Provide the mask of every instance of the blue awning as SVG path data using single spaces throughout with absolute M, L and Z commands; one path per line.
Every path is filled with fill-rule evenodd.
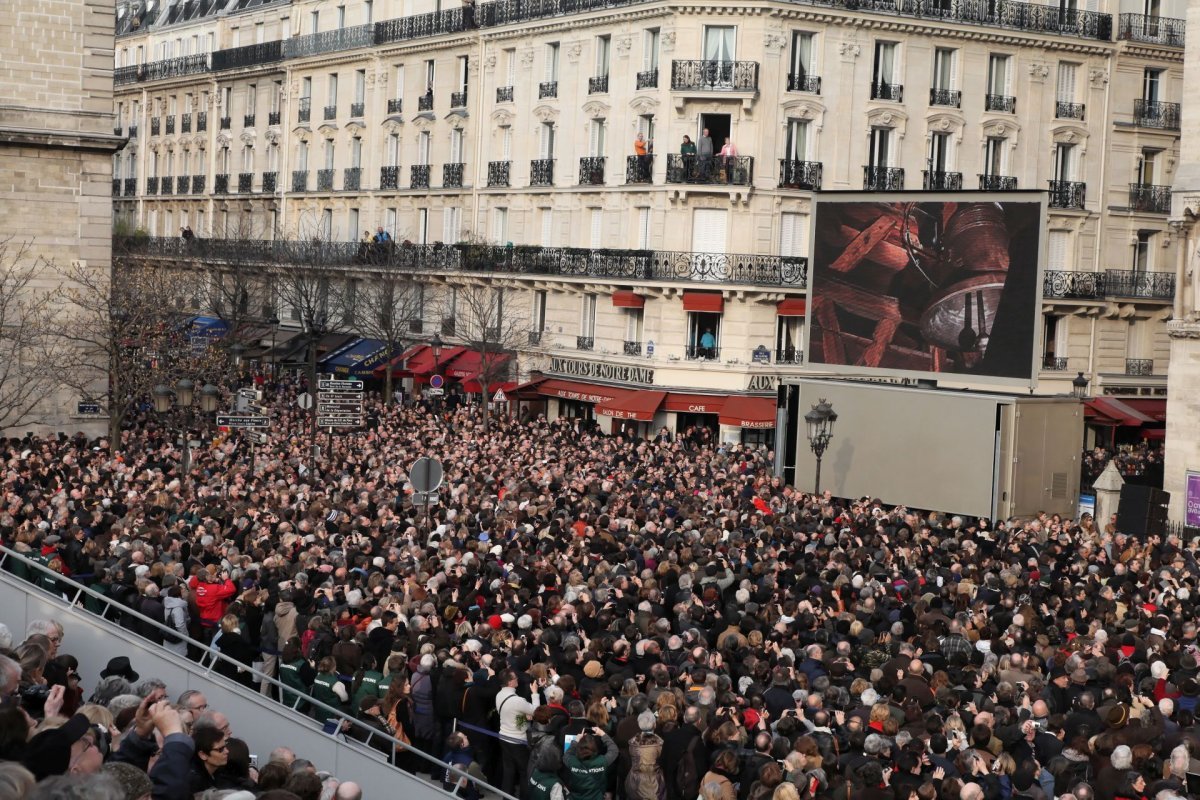
M 228 327 L 227 323 L 219 318 L 204 316 L 198 316 L 191 320 L 189 327 L 189 334 L 194 337 L 218 338 L 223 335 L 227 331 Z
M 320 363 L 323 370 L 340 376 L 363 377 L 372 377 L 372 371 L 381 364 L 386 362 L 390 356 L 387 346 L 384 342 L 375 339 L 359 338 L 334 351 Z

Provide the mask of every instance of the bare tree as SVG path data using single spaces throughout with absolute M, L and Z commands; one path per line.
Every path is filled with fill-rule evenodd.
M 416 281 L 412 272 L 385 267 L 367 272 L 357 292 L 354 320 L 361 335 L 380 340 L 385 344 L 387 353 L 394 355 L 422 336 L 423 328 L 425 285 Z M 393 394 L 393 371 L 389 362 L 385 367 L 385 402 L 391 405 Z
M 46 400 L 61 384 L 58 379 L 55 330 L 58 326 L 54 316 L 60 291 L 37 286 L 39 276 L 54 272 L 54 266 L 31 256 L 31 245 L 10 238 L 0 239 L 0 431 L 42 421 L 47 410 Z
M 225 326 L 223 341 L 226 346 L 236 344 L 249 345 L 261 330 L 260 325 L 275 313 L 273 298 L 264 256 L 271 243 L 263 240 L 247 217 L 239 216 L 236 225 L 232 223 L 221 243 L 221 259 L 202 259 L 205 242 L 186 245 L 200 257 L 194 264 L 197 268 L 196 279 L 202 282 L 204 310 L 221 320 Z

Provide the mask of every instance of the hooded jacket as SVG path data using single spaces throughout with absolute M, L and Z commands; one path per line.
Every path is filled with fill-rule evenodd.
M 210 625 L 214 625 L 220 622 L 228 607 L 230 599 L 236 592 L 236 586 L 232 580 L 227 580 L 223 583 L 214 583 L 200 582 L 194 575 L 189 581 L 189 586 L 192 590 L 200 615 L 201 622 Z

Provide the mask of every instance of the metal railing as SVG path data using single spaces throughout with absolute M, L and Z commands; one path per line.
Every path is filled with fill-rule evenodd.
M 190 188 L 190 176 L 177 176 L 175 180 L 176 182 L 176 189 L 175 187 L 176 194 L 181 195 L 189 194 Z
M 1171 186 L 1131 183 L 1129 187 L 1129 207 L 1133 210 L 1148 213 L 1169 213 L 1171 209 Z
M 424 13 L 375 23 L 374 43 L 378 45 L 457 32 L 465 30 L 464 10 L 460 7 L 451 9 Z
M 306 192 L 308 189 L 308 176 L 309 174 L 307 170 L 297 170 L 292 172 L 292 192 Z
M 375 24 L 366 24 L 357 26 L 336 29 L 289 38 L 283 41 L 282 53 L 284 59 L 299 58 L 331 52 L 367 47 L 375 43 Z
M 1082 182 L 1055 180 L 1050 180 L 1049 185 L 1049 207 L 1063 209 L 1083 209 L 1085 204 L 1086 184 Z
M 190 133 L 192 128 L 192 115 L 189 113 L 185 113 L 180 116 L 180 127 L 181 133 Z
M 255 127 L 256 121 L 256 114 L 245 114 L 243 118 L 243 128 L 251 128 Z
M 192 185 L 191 194 L 204 194 L 206 187 L 206 175 L 193 175 L 191 182 Z
M 1015 176 L 1010 176 L 983 174 L 978 174 L 979 189 L 985 191 L 1012 191 L 1018 189 L 1018 180 Z
M 276 126 L 281 124 L 281 111 L 272 111 L 268 113 L 268 125 L 272 126 Z
M 1121 40 L 1183 48 L 1185 44 L 1186 20 L 1131 13 L 1120 13 L 1118 21 L 1117 39 Z
M 240 193 L 252 193 L 253 189 L 253 173 L 239 173 L 238 178 L 238 187 L 237 191 Z
M 643 156 L 633 155 L 627 157 L 626 166 L 626 184 L 650 184 L 653 180 L 653 167 L 654 155 L 649 153 Z
M 1064 357 L 1048 354 L 1043 356 L 1041 365 L 1041 369 L 1045 371 L 1065 371 L 1068 367 L 1068 358 Z
M 464 164 L 460 162 L 458 163 L 448 163 L 443 165 L 443 171 L 442 186 L 446 188 L 460 188 L 463 186 Z
M 387 114 L 397 114 L 402 113 L 403 103 L 402 98 L 392 98 L 387 101 Z
M 490 245 L 393 245 L 373 251 L 372 261 L 380 265 L 413 272 L 458 272 L 596 278 L 630 281 L 710 283 L 804 288 L 807 284 L 808 260 L 802 257 L 673 251 Z M 321 242 L 274 240 L 197 239 L 185 244 L 179 237 L 113 240 L 115 251 L 144 257 L 189 258 L 270 267 L 274 265 L 307 264 L 350 269 L 361 263 L 360 242 Z
M 174 183 L 173 176 L 166 176 L 162 178 L 160 190 L 160 194 L 165 195 L 172 195 L 174 191 Z
M 778 188 L 807 190 L 811 191 L 821 189 L 823 173 L 823 163 L 819 162 L 785 159 L 779 161 L 780 169 Z
M 229 174 L 218 174 L 214 176 L 214 194 L 228 194 L 229 190 Z
M 180 77 L 208 72 L 211 68 L 209 53 L 184 56 L 114 69 L 114 85 L 118 86 L 132 83 Z
M 379 189 L 397 189 L 399 185 L 399 180 L 400 166 L 384 166 L 380 168 L 380 178 Z
M 542 335 L 541 331 L 527 331 L 527 341 L 530 346 L 540 346 L 542 342 Z
M 787 91 L 805 92 L 809 93 L 820 94 L 822 81 L 820 76 L 807 73 L 789 73 L 787 77 Z
M 161 120 L 157 116 L 150 119 L 150 135 L 155 136 L 160 135 L 161 131 Z
M 207 129 L 207 112 L 205 111 L 197 112 L 196 127 L 197 132 L 205 132 Z
M 603 75 L 589 78 L 588 90 L 589 94 L 603 93 L 607 93 L 609 89 L 609 75 Z
M 175 132 L 175 115 L 167 115 L 165 119 L 165 131 L 166 135 L 173 135 Z
M 365 102 L 355 102 L 350 104 L 350 117 L 353 119 L 358 119 L 363 117 L 365 113 Z
M 311 97 L 302 97 L 298 99 L 297 118 L 299 123 L 308 123 L 311 118 Z
M 266 42 L 215 51 L 212 55 L 212 69 L 216 71 L 258 66 L 277 62 L 283 59 L 283 40 Z
M 1153 369 L 1154 365 L 1153 359 L 1125 359 L 1125 374 L 1129 376 L 1151 376 L 1155 373 Z
M 870 98 L 874 100 L 879 100 L 897 102 L 903 102 L 903 84 L 898 84 L 879 81 L 873 81 L 870 86 Z
M 231 117 L 227 116 L 224 116 L 219 119 L 220 130 L 229 130 L 231 127 Z
M 676 91 L 690 91 L 711 92 L 715 91 L 758 92 L 759 63 L 751 61 L 703 60 L 673 60 L 672 65 L 671 90 Z
M 1015 113 L 1016 102 L 1016 98 L 1013 96 L 994 94 L 989 93 L 985 95 L 985 111 L 1008 113 Z
M 121 192 L 121 178 L 112 178 L 112 197 L 119 197 Z
M 875 191 L 901 191 L 904 187 L 904 168 L 873 166 L 864 166 L 864 189 Z
M 1141 127 L 1148 127 L 1169 130 L 1179 130 L 1181 123 L 1181 105 L 1177 103 L 1140 99 L 1135 99 L 1134 110 L 1134 123 Z
M 580 185 L 605 185 L 605 166 L 606 158 L 601 156 L 593 156 L 591 157 L 580 157 L 579 164 L 578 181 Z
M 418 97 L 418 112 L 429 112 L 433 110 L 434 106 L 434 95 L 431 93 L 427 93 Z
M 557 98 L 558 88 L 558 82 L 556 81 L 548 81 L 539 83 L 539 99 L 553 98 Z
M 1100 299 L 1105 296 L 1105 274 L 1097 272 L 1086 272 L 1067 270 L 1045 270 L 1043 280 L 1043 297 L 1055 299 L 1078 299 L 1089 300 Z
M 278 188 L 278 172 L 274 171 L 262 173 L 262 185 L 261 189 L 264 194 L 272 194 L 276 192 Z
M 1084 120 L 1085 110 L 1085 104 L 1072 102 L 1056 101 L 1055 106 L 1055 118 L 1060 119 L 1072 119 L 1081 121 Z
M 667 154 L 666 182 L 672 184 L 686 184 L 751 186 L 753 179 L 753 156 L 719 156 L 705 157 L 677 154 Z
M 146 181 L 146 195 L 157 195 L 159 190 L 159 177 L 149 177 Z
M 496 88 L 496 102 L 513 102 L 513 86 L 504 86 Z
M 585 336 L 579 335 L 576 339 L 576 349 L 583 351 L 590 351 L 594 350 L 594 337 L 590 336 Z
M 1149 272 L 1140 270 L 1126 269 L 1124 270 L 1107 270 L 1104 274 L 1104 288 L 1106 296 L 1116 298 L 1163 300 L 1173 300 L 1175 295 L 1175 274 L 1171 272 Z
M 923 181 L 923 189 L 927 191 L 960 191 L 963 187 L 962 172 L 932 171 L 922 171 Z
M 506 187 L 510 186 L 510 179 L 511 161 L 493 161 L 488 163 L 487 180 L 487 187 Z
M 637 357 L 642 355 L 643 350 L 642 341 L 635 341 L 625 340 L 623 343 L 623 351 L 624 355 Z
M 659 70 L 657 69 L 642 71 L 637 73 L 635 81 L 635 89 L 642 90 L 640 89 L 658 88 Z
M 132 197 L 136 195 L 136 178 L 124 178 L 123 193 L 125 197 Z
M 720 348 L 715 346 L 713 347 L 706 347 L 699 345 L 686 345 L 684 357 L 688 360 L 718 360 L 720 356 Z
M 459 109 L 467 107 L 468 95 L 466 90 L 456 92 L 452 92 L 450 96 L 450 107 L 453 109 Z
M 929 105 L 936 106 L 961 108 L 961 91 L 957 90 L 940 88 L 930 88 Z
M 337 117 L 337 106 L 336 105 L 328 105 L 323 108 L 323 117 L 325 121 L 335 120 Z
M 803 364 L 803 350 L 792 347 L 787 348 L 776 348 L 774 354 L 775 362 L 779 364 Z
M 430 165 L 411 165 L 410 170 L 410 187 L 416 189 L 428 189 L 430 180 Z
M 333 191 L 335 169 L 329 169 L 321 169 L 317 170 L 317 191 Z
M 547 159 L 536 159 L 531 161 L 530 186 L 552 186 L 554 182 L 554 159 L 551 158 Z
M 137 124 L 131 123 L 128 128 L 128 134 L 129 138 L 133 139 L 137 137 L 139 128 Z
M 343 169 L 343 191 L 357 191 L 361 189 L 361 185 L 362 167 L 352 167 Z

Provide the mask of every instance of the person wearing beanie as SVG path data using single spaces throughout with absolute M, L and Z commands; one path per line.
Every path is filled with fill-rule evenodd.
M 103 773 L 115 779 L 124 792 L 124 800 L 142 800 L 149 797 L 153 788 L 153 783 L 147 774 L 141 769 L 131 764 L 122 762 L 107 762 L 102 769 Z
M 628 743 L 628 748 L 630 766 L 625 781 L 625 792 L 627 800 L 658 800 L 665 795 L 665 778 L 661 761 L 663 741 L 655 732 L 657 720 L 653 712 L 647 710 L 640 713 L 636 718 L 639 731 Z

